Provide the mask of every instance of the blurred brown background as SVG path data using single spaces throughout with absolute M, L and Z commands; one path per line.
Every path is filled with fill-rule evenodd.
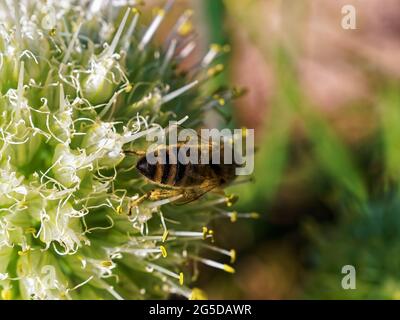
M 235 223 L 215 221 L 217 244 L 222 247 L 235 248 L 238 252 L 237 272 L 234 276 L 204 267 L 197 285 L 205 288 L 210 298 L 241 299 L 353 298 L 362 297 L 366 292 L 347 296 L 339 289 L 340 267 L 325 257 L 334 247 L 321 247 L 320 243 L 326 242 L 341 248 L 334 260 L 345 263 L 354 250 L 360 249 L 358 241 L 345 227 L 350 223 L 341 219 L 349 210 L 355 217 L 374 200 L 385 204 L 392 167 L 391 160 L 400 143 L 394 140 L 396 122 L 392 121 L 398 114 L 398 84 L 400 73 L 400 2 L 396 0 L 307 0 L 301 1 L 279 0 L 180 0 L 175 7 L 176 14 L 189 7 L 194 9 L 198 36 L 202 44 L 192 57 L 192 61 L 198 60 L 207 50 L 210 43 L 231 44 L 232 52 L 220 59 L 228 68 L 216 81 L 220 84 L 248 88 L 248 93 L 223 111 L 229 114 L 229 126 L 255 128 L 258 150 L 256 161 L 255 182 L 232 188 L 241 198 L 235 210 L 242 212 L 258 211 L 262 217 L 258 220 L 241 220 Z M 341 22 L 347 13 L 342 11 L 345 5 L 353 5 L 356 15 L 356 29 L 344 29 Z M 383 289 L 382 297 L 391 297 L 392 290 Z M 315 239 L 316 230 L 322 230 L 321 241 Z M 337 292 L 324 289 L 335 286 L 339 288 Z M 361 282 L 369 283 L 370 278 L 362 276 Z M 341 240 L 348 242 L 342 248 Z M 209 121 L 215 121 L 213 113 Z

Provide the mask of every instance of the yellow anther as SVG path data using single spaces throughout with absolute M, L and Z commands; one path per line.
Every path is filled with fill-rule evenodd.
M 225 53 L 227 53 L 231 51 L 231 46 L 227 44 L 228 45 L 224 45 L 222 49 Z
M 210 47 L 211 50 L 218 52 L 220 52 L 222 49 L 221 45 L 217 44 L 211 44 Z
M 12 298 L 12 292 L 10 288 L 6 288 L 1 291 L 1 298 L 4 300 L 11 300 Z
M 131 92 L 133 88 L 132 84 L 128 84 L 125 88 L 125 92 L 127 93 Z
M 246 127 L 242 127 L 242 136 L 245 137 L 247 136 L 248 132 Z
M 211 242 L 214 242 L 214 231 L 213 230 L 209 230 L 208 233 L 211 237 Z
M 164 243 L 167 239 L 169 234 L 168 230 L 165 230 L 162 236 L 162 242 Z
M 27 233 L 35 234 L 36 233 L 36 229 L 32 227 L 29 227 L 25 229 L 25 233 L 26 233 L 29 234 Z
M 166 13 L 164 9 L 159 8 L 155 8 L 154 11 L 153 10 L 155 16 L 165 16 L 165 12 Z
M 394 300 L 400 300 L 400 291 L 398 290 L 397 290 L 393 293 L 392 298 Z
M 122 207 L 121 206 L 117 206 L 116 210 L 117 214 L 121 214 L 122 212 Z
M 207 300 L 208 298 L 205 292 L 202 290 L 198 288 L 193 288 L 191 293 L 189 297 L 189 300 Z
M 140 14 L 140 10 L 136 8 L 132 8 L 131 11 L 133 14 Z
M 238 213 L 235 211 L 233 211 L 230 216 L 230 220 L 233 224 L 234 223 L 236 222 L 238 217 Z
M 219 64 L 215 66 L 208 69 L 207 71 L 207 75 L 210 77 L 211 77 L 216 75 L 224 70 L 224 66 L 221 64 Z
M 260 214 L 255 212 L 252 212 L 250 215 L 251 218 L 255 219 L 259 219 L 260 218 Z
M 232 264 L 235 263 L 236 259 L 236 251 L 233 249 L 231 249 L 230 252 L 231 262 Z
M 224 271 L 228 272 L 229 273 L 233 273 L 231 274 L 235 273 L 235 269 L 229 265 L 225 264 L 223 266 Z
M 26 201 L 22 201 L 17 204 L 17 208 L 22 208 L 26 206 L 27 204 L 27 202 Z
M 111 267 L 113 265 L 112 261 L 108 260 L 109 261 L 103 261 L 101 262 L 101 266 L 105 267 L 108 268 L 106 267 Z
M 202 230 L 203 236 L 203 240 L 205 240 L 207 236 L 208 230 L 208 228 L 207 227 L 203 227 Z
M 49 31 L 49 35 L 51 36 L 55 36 L 56 34 L 56 30 L 57 29 L 53 28 Z
M 215 66 L 215 70 L 218 72 L 220 72 L 224 70 L 224 65 L 223 64 L 219 64 Z
M 30 247 L 28 247 L 24 250 L 22 250 L 18 251 L 18 255 L 20 256 L 24 256 L 28 254 L 30 250 Z
M 225 99 L 221 98 L 217 100 L 219 101 L 218 102 L 220 106 L 224 106 L 226 103 Z
M 182 287 L 184 283 L 184 274 L 181 272 L 180 271 L 179 278 L 179 283 Z
M 178 34 L 182 36 L 186 36 L 191 33 L 193 29 L 193 25 L 191 21 L 188 20 L 182 24 L 178 29 Z
M 193 15 L 194 11 L 191 9 L 187 9 L 186 11 L 185 9 L 185 14 L 190 17 L 191 16 Z
M 239 88 L 235 87 L 234 89 L 233 87 L 232 94 L 234 98 L 236 98 L 242 95 L 245 91 L 244 89 Z
M 160 246 L 161 253 L 164 258 L 166 258 L 168 254 L 167 255 L 167 251 L 165 247 L 164 246 Z
M 214 76 L 216 72 L 215 73 L 215 68 L 209 68 L 207 71 L 207 75 L 210 77 Z
M 238 197 L 235 195 L 231 195 L 226 198 L 226 203 L 227 207 L 229 207 L 233 206 L 233 204 L 237 201 Z

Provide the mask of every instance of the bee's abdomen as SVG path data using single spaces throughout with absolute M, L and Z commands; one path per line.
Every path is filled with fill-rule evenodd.
M 189 165 L 189 164 L 186 165 L 178 162 L 176 165 L 175 177 L 174 178 L 173 183 L 174 181 L 174 186 L 182 186 L 183 183 L 186 177 L 186 172 L 188 171 Z
M 168 184 L 169 179 L 172 165 L 170 164 L 169 153 L 170 152 L 166 152 L 166 163 L 164 164 L 159 164 L 161 171 L 162 171 L 160 175 L 160 181 L 158 181 L 162 184 Z
M 195 187 L 201 185 L 206 179 L 215 178 L 215 175 L 219 173 L 218 167 L 213 169 L 210 165 L 196 164 L 190 163 L 186 164 L 178 161 L 177 156 L 179 152 L 180 146 L 172 148 L 168 148 L 160 150 L 157 155 L 158 159 L 157 163 L 153 165 L 148 164 L 145 157 L 138 162 L 142 164 L 137 166 L 141 173 L 145 175 L 149 179 L 156 183 L 168 186 L 177 187 Z M 162 158 L 163 154 L 165 157 L 165 162 Z
M 171 149 L 165 149 L 165 164 L 158 163 L 157 167 L 158 174 L 155 175 L 155 182 L 166 185 L 173 186 L 183 186 L 187 178 L 187 173 L 189 169 L 190 164 L 183 164 L 177 161 L 177 151 L 179 151 L 179 147 L 178 150 L 174 149 L 170 150 Z

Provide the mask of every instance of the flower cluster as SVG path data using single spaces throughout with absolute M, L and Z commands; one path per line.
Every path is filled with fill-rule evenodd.
M 230 196 L 211 196 L 184 206 L 172 206 L 168 200 L 144 203 L 132 209 L 131 203 L 150 187 L 134 168 L 136 159 L 123 150 L 138 150 L 146 147 L 145 134 L 166 127 L 170 120 L 186 121 L 185 126 L 195 127 L 200 125 L 208 109 L 221 107 L 237 92 L 224 89 L 210 94 L 203 85 L 224 69 L 214 61 L 227 47 L 213 45 L 203 59 L 187 70 L 180 69 L 181 62 L 191 55 L 196 45 L 191 23 L 192 11 L 184 12 L 161 45 L 154 45 L 153 37 L 174 2 L 167 1 L 164 7 L 156 10 L 153 20 L 146 26 L 141 24 L 140 13 L 134 1 L 24 1 L 5 1 L 0 8 L 0 280 L 1 299 L 130 299 L 163 298 L 175 293 L 190 298 L 202 298 L 202 291 L 190 288 L 190 282 L 197 276 L 197 264 L 201 263 L 230 272 L 235 272 L 230 265 L 235 259 L 235 251 L 222 249 L 213 245 L 213 232 L 207 225 L 212 219 L 227 218 L 234 222 L 237 218 L 250 216 L 226 210 L 232 204 Z M 221 253 L 221 263 L 200 256 L 203 249 Z

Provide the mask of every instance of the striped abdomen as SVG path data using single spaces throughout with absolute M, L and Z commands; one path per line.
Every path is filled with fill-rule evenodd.
M 184 164 L 178 161 L 174 161 L 180 149 L 180 146 L 175 146 L 161 149 L 155 154 L 158 160 L 155 164 L 149 163 L 145 155 L 138 162 L 136 167 L 140 173 L 155 183 L 172 187 L 185 187 L 187 188 L 200 186 L 206 181 L 210 181 L 211 179 L 219 185 L 226 183 L 233 174 L 234 167 L 228 165 L 212 164 L 194 164 L 192 163 Z M 165 154 L 165 162 L 161 161 L 164 157 Z

